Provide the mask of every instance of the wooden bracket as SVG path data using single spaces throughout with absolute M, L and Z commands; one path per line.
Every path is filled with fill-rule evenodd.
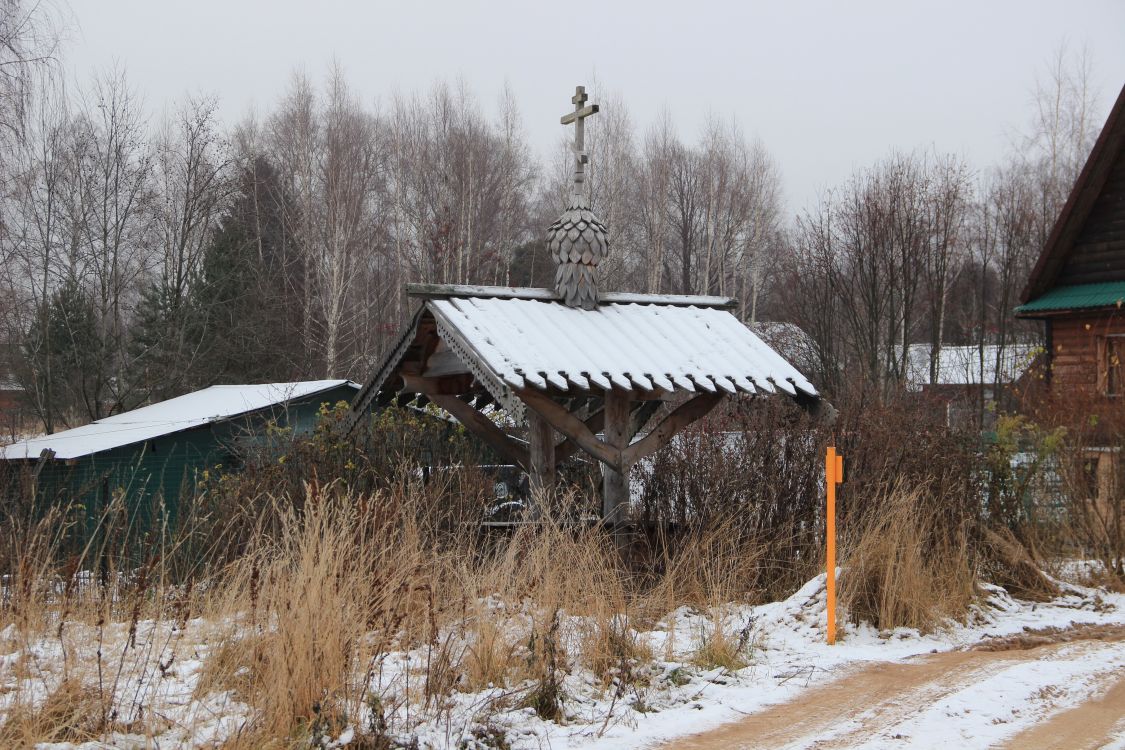
M 587 453 L 612 468 L 619 470 L 622 465 L 622 453 L 599 439 L 585 422 L 569 412 L 562 406 L 547 396 L 530 389 L 520 389 L 516 394 L 526 406 L 536 412 L 553 427 Z
M 624 465 L 629 466 L 667 444 L 680 430 L 709 413 L 725 396 L 721 393 L 703 393 L 680 405 L 661 421 L 659 425 L 640 440 L 627 447 L 623 452 Z
M 577 442 L 568 437 L 555 446 L 555 456 L 556 464 L 572 456 L 580 447 Z M 584 423 L 591 434 L 595 435 L 603 430 L 605 414 L 604 408 L 599 408 L 592 414 L 585 419 Z
M 633 409 L 630 420 L 629 439 L 633 439 L 647 423 L 664 402 L 657 400 L 639 401 Z M 560 463 L 571 456 L 581 448 L 578 444 L 570 438 L 566 438 L 555 447 L 555 455 L 556 463 Z M 600 407 L 583 421 L 592 434 L 596 434 L 602 431 L 605 425 L 605 414 L 604 407 Z
M 448 412 L 487 443 L 502 456 L 526 470 L 530 470 L 530 459 L 528 450 L 505 432 L 484 414 L 455 396 L 443 394 L 430 394 L 429 398 L 438 406 Z

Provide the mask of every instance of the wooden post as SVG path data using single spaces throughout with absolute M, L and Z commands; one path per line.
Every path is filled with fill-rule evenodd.
M 616 530 L 623 521 L 624 509 L 629 500 L 629 466 L 624 463 L 624 454 L 630 439 L 630 394 L 624 391 L 607 390 L 605 396 L 605 405 L 604 432 L 605 442 L 622 456 L 620 471 L 612 467 L 603 464 L 603 520 L 613 525 Z
M 540 518 L 543 508 L 555 486 L 556 480 L 555 443 L 554 432 L 551 426 L 543 417 L 529 409 L 527 415 L 529 425 L 530 481 L 531 507 L 528 515 L 532 518 Z

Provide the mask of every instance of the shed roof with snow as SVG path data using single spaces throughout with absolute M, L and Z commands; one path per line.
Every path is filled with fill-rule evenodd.
M 1022 344 L 1012 344 L 1002 347 L 990 344 L 979 347 L 974 345 L 962 346 L 942 346 L 935 385 L 950 386 L 986 386 L 1012 384 L 1019 380 L 1031 367 L 1042 348 L 1036 345 Z M 906 377 L 907 387 L 911 390 L 919 390 L 930 385 L 930 366 L 931 344 L 913 344 L 907 348 Z
M 120 448 L 268 409 L 277 408 L 318 395 L 338 391 L 341 396 L 358 388 L 357 384 L 344 380 L 321 380 L 299 382 L 243 385 L 217 385 L 127 412 L 97 420 L 84 426 L 26 440 L 0 447 L 0 460 L 37 459 L 45 449 L 52 451 L 55 459 L 73 459 Z
M 372 409 L 387 405 L 432 402 L 449 412 L 499 453 L 529 471 L 534 486 L 551 487 L 557 464 L 580 449 L 606 466 L 612 477 L 624 478 L 632 464 L 667 443 L 677 431 L 710 412 L 725 396 L 780 394 L 815 412 L 821 404 L 816 388 L 800 372 L 731 314 L 732 299 L 707 296 L 600 293 L 588 309 L 567 304 L 559 292 L 543 289 L 449 285 L 407 285 L 408 293 L 422 302 L 413 319 L 354 401 L 347 428 L 352 431 Z M 508 426 L 527 424 L 527 442 L 505 431 L 483 408 L 498 408 L 508 413 Z M 614 518 L 620 498 L 629 496 L 624 484 L 606 495 L 605 518 Z M 645 436 L 637 436 L 664 406 L 667 413 Z

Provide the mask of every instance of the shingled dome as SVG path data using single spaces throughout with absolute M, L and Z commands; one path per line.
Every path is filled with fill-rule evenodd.
M 609 247 L 608 233 L 605 226 L 583 200 L 578 199 L 547 229 L 546 245 L 551 257 L 557 265 L 555 288 L 569 306 L 593 310 L 597 303 L 597 265 L 607 256 Z

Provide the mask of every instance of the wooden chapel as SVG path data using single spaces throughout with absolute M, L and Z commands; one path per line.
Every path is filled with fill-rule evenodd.
M 822 405 L 816 388 L 792 366 L 730 313 L 736 301 L 723 297 L 604 292 L 597 288 L 597 266 L 609 250 L 607 231 L 587 202 L 585 191 L 584 119 L 598 112 L 580 85 L 572 101 L 575 106 L 560 122 L 575 125 L 573 188 L 565 211 L 547 231 L 546 246 L 557 266 L 555 289 L 423 284 L 408 284 L 406 293 L 420 302 L 414 317 L 354 400 L 346 425 L 352 433 L 372 409 L 425 398 L 446 411 L 496 451 L 528 472 L 534 497 L 554 488 L 559 463 L 580 450 L 603 466 L 603 520 L 617 527 L 627 519 L 630 467 L 669 442 L 684 427 L 706 415 L 725 398 L 781 394 L 814 411 Z M 526 425 L 526 442 L 503 428 L 485 409 L 505 411 L 504 424 Z

